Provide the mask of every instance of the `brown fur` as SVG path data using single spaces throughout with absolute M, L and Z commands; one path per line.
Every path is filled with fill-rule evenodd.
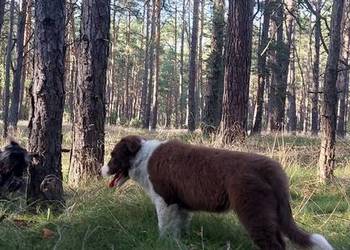
M 160 145 L 152 154 L 148 163 L 148 173 L 155 192 L 163 198 L 167 205 L 176 204 L 182 209 L 192 211 L 224 212 L 231 209 L 235 211 L 254 242 L 261 249 L 285 249 L 285 244 L 282 235 L 286 236 L 293 242 L 303 247 L 311 246 L 310 235 L 298 228 L 293 219 L 289 201 L 288 179 L 279 163 L 267 157 L 250 153 L 237 152 L 190 145 L 173 140 Z M 130 167 L 130 162 L 141 147 L 141 138 L 136 136 L 128 136 L 116 145 L 112 153 L 112 158 L 109 163 L 111 175 L 116 173 L 118 168 L 126 172 Z
M 175 203 L 188 210 L 197 210 L 213 212 L 221 212 L 232 208 L 237 214 L 241 222 L 247 230 L 250 236 L 261 249 L 284 249 L 285 245 L 282 237 L 282 233 L 287 235 L 294 242 L 302 246 L 310 246 L 309 235 L 298 229 L 292 217 L 289 201 L 288 180 L 279 163 L 269 158 L 255 154 L 215 149 L 197 146 L 187 145 L 177 141 L 170 141 L 159 146 L 152 155 L 149 161 L 148 167 L 151 181 L 155 190 L 169 205 Z

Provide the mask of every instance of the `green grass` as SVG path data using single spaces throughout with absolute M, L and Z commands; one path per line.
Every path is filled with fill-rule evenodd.
M 66 185 L 66 207 L 62 214 L 53 214 L 46 211 L 42 211 L 36 215 L 26 214 L 22 199 L 13 202 L 6 201 L 0 202 L 0 239 L 0 249 L 159 249 L 236 249 L 253 249 L 252 245 L 244 230 L 233 213 L 220 214 L 196 213 L 193 218 L 189 233 L 179 241 L 168 239 L 159 240 L 158 236 L 156 215 L 154 207 L 138 186 L 131 181 L 121 189 L 115 190 L 107 188 L 106 180 L 95 182 L 78 190 L 73 190 Z M 329 187 L 319 184 L 317 175 L 318 139 L 298 136 L 263 136 L 250 138 L 244 145 L 231 145 L 226 147 L 231 149 L 258 152 L 268 155 L 282 162 L 290 178 L 290 182 L 293 210 L 296 221 L 307 231 L 320 233 L 326 236 L 336 249 L 350 249 L 350 158 L 349 141 L 339 141 L 337 147 L 337 153 L 338 169 L 336 170 L 337 182 Z M 199 144 L 208 144 L 213 147 L 222 147 L 218 140 L 212 139 L 204 140 L 200 134 L 189 135 L 184 131 L 164 131 L 149 133 L 144 131 L 112 127 L 107 129 L 106 146 L 108 152 L 121 136 L 132 133 L 141 134 L 147 137 L 155 137 L 163 139 L 176 138 L 189 142 Z M 70 142 L 69 128 L 65 128 L 64 144 L 68 147 Z M 67 176 L 68 158 L 67 154 L 63 156 L 64 176 Z M 48 237 L 42 234 L 45 229 L 52 230 L 52 236 Z

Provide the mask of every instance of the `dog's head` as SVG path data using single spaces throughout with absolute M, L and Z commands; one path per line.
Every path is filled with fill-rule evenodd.
M 21 147 L 17 142 L 11 140 L 9 144 L 0 152 L 0 187 L 6 187 L 7 191 L 12 192 L 16 191 L 22 186 L 23 182 L 23 175 L 27 168 L 30 163 L 30 156 L 26 149 Z
M 142 138 L 138 136 L 128 136 L 121 139 L 115 146 L 111 153 L 111 158 L 107 165 L 103 166 L 100 173 L 104 176 L 108 176 L 115 175 L 109 185 L 111 187 L 118 187 L 125 183 L 129 178 L 129 170 L 131 166 L 131 161 L 136 155 L 140 149 L 142 142 Z

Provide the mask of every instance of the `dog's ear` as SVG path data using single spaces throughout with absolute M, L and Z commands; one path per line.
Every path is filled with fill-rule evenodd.
M 8 137 L 7 138 L 7 143 L 12 146 L 20 146 L 19 142 L 14 138 L 10 136 Z
M 37 153 L 28 152 L 25 157 L 26 162 L 29 163 L 33 163 L 33 161 L 37 159 L 39 156 L 39 154 Z
M 122 140 L 130 154 L 133 155 L 134 155 L 140 150 L 141 146 L 142 139 L 140 137 L 136 136 L 129 136 L 122 139 Z

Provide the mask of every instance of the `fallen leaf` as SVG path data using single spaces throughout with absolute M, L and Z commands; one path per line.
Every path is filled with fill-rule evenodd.
M 48 239 L 52 239 L 55 235 L 55 232 L 47 228 L 44 228 L 42 232 L 42 238 L 46 240 Z

